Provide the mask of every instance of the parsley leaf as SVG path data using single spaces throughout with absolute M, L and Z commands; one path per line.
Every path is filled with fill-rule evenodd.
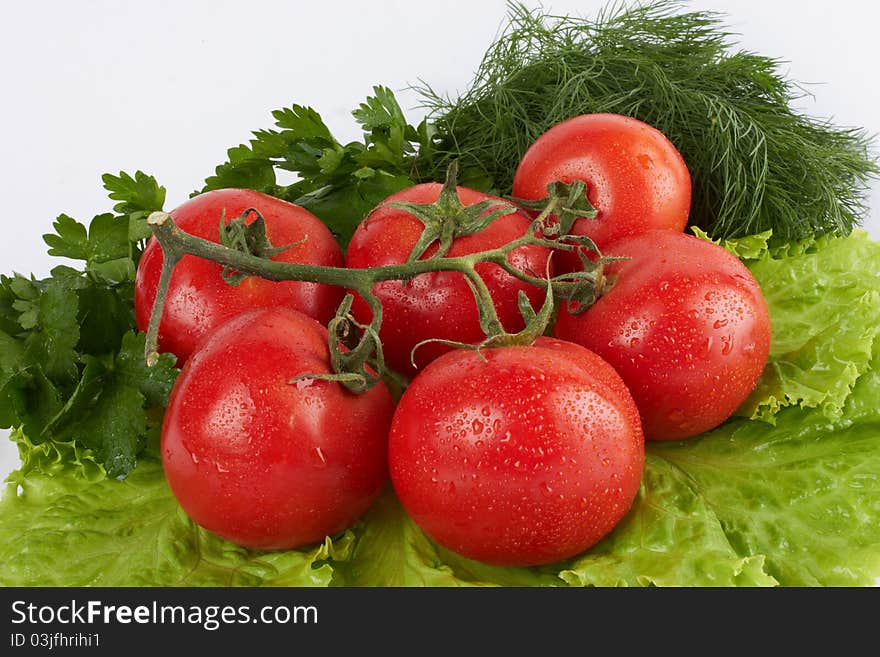
M 122 171 L 117 175 L 106 173 L 101 177 L 105 188 L 109 193 L 109 199 L 120 201 L 113 208 L 117 214 L 128 215 L 138 212 L 150 213 L 155 210 L 161 210 L 165 201 L 166 189 L 158 184 L 155 178 L 137 170 L 134 176 Z
M 163 356 L 155 367 L 147 368 L 144 361 L 144 335 L 137 333 L 133 309 L 133 280 L 146 236 L 145 215 L 162 207 L 166 191 L 152 177 L 140 172 L 134 174 L 104 175 L 105 186 L 116 203 L 113 213 L 98 214 L 87 227 L 64 213 L 53 223 L 54 232 L 44 236 L 50 254 L 84 262 L 82 270 L 66 265 L 55 267 L 48 278 L 39 280 L 18 275 L 0 277 L 0 427 L 20 427 L 34 443 L 72 444 L 91 453 L 109 476 L 124 477 L 131 471 L 150 431 L 157 429 L 150 409 L 164 407 L 177 373 L 173 356 Z
M 208 178 L 202 191 L 230 187 L 243 187 L 266 193 L 303 206 L 319 217 L 331 229 L 344 248 L 358 224 L 375 206 L 389 195 L 415 184 L 416 161 L 432 151 L 435 136 L 433 130 L 425 120 L 417 128 L 409 125 L 392 91 L 386 87 L 375 86 L 372 95 L 351 113 L 364 130 L 364 142 L 339 143 L 314 108 L 296 105 L 271 112 L 278 130 L 257 130 L 248 144 L 229 149 L 227 162 L 217 167 L 214 175 Z M 286 186 L 277 184 L 276 170 L 298 174 L 298 181 Z

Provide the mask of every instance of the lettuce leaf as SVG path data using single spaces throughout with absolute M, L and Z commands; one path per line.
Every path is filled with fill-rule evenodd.
M 759 259 L 747 264 L 761 286 L 771 313 L 772 341 L 769 362 L 755 390 L 737 413 L 773 423 L 780 408 L 791 405 L 821 409 L 831 419 L 840 417 L 847 397 L 859 376 L 867 370 L 871 358 L 872 346 L 880 321 L 880 243 L 871 241 L 865 231 L 856 231 L 847 238 L 823 238 L 798 249 L 790 247 L 764 252 Z
M 868 372 L 859 379 L 839 419 L 830 422 L 823 408 L 809 409 L 791 408 L 778 412 L 775 425 L 747 420 L 735 420 L 695 440 L 649 446 L 651 453 L 679 469 L 718 519 L 732 548 L 740 555 L 764 555 L 767 572 L 785 586 L 841 586 L 872 585 L 880 574 L 880 387 L 880 349 L 876 350 Z
M 130 475 L 123 481 L 102 477 L 93 455 L 72 445 L 59 447 L 48 443 L 32 446 L 18 433 L 25 468 L 10 475 L 0 506 L 3 521 L 0 531 L 0 586 L 327 586 L 334 582 L 335 563 L 350 557 L 354 537 L 351 531 L 309 549 L 259 553 L 237 547 L 195 526 L 178 506 L 165 480 L 160 461 L 145 454 Z M 76 466 L 58 450 L 77 449 Z
M 435 544 L 412 522 L 390 489 L 377 502 L 364 519 L 352 559 L 342 567 L 347 575 L 346 582 L 362 586 L 513 586 L 563 585 L 553 576 L 552 569 L 505 568 L 491 566 L 462 557 Z

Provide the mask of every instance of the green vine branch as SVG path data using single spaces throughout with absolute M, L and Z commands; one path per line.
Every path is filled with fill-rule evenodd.
M 385 367 L 379 335 L 383 316 L 381 300 L 373 293 L 374 286 L 382 281 L 396 280 L 405 282 L 423 274 L 435 272 L 458 272 L 464 276 L 475 296 L 481 325 L 487 337 L 479 347 L 532 342 L 548 325 L 555 298 L 590 305 L 603 284 L 601 255 L 589 239 L 563 233 L 571 224 L 567 213 L 583 210 L 581 206 L 571 209 L 575 196 L 586 199 L 582 188 L 574 191 L 568 186 L 554 191 L 551 185 L 541 211 L 531 224 L 526 234 L 500 247 L 471 254 L 449 257 L 443 247 L 430 258 L 411 259 L 404 263 L 363 269 L 353 269 L 273 261 L 269 257 L 278 251 L 267 242 L 259 213 L 250 208 L 232 223 L 237 231 L 253 228 L 253 235 L 241 233 L 231 240 L 226 226 L 221 231 L 222 243 L 213 242 L 187 233 L 178 227 L 168 212 L 153 212 L 146 221 L 163 251 L 163 266 L 146 336 L 145 357 L 150 367 L 158 361 L 158 332 L 173 269 L 185 254 L 216 262 L 224 268 L 224 279 L 234 284 L 248 276 L 257 276 L 272 281 L 294 280 L 343 287 L 362 297 L 372 311 L 371 323 L 365 325 L 355 320 L 351 312 L 354 297 L 348 293 L 329 325 L 331 357 L 334 374 L 309 377 L 335 379 L 354 392 L 366 391 L 382 378 L 393 374 Z M 475 267 L 482 262 L 494 263 L 516 278 L 547 290 L 545 305 L 536 313 L 526 302 L 519 305 L 527 327 L 517 335 L 506 333 L 499 318 L 488 287 Z M 509 255 L 516 250 L 528 246 L 540 246 L 552 250 L 578 252 L 584 265 L 583 270 L 555 276 L 545 275 L 521 271 L 510 263 Z M 426 232 L 434 235 L 421 241 L 424 247 L 438 238 L 443 243 L 459 235 L 459 230 L 471 231 L 482 214 L 488 213 L 492 219 L 519 210 L 509 202 L 498 200 L 484 207 L 476 214 L 472 211 L 460 215 L 468 220 L 460 224 L 433 213 L 429 206 L 414 208 L 422 215 L 439 217 L 434 225 L 443 227 L 439 232 L 426 225 Z M 449 195 L 455 196 L 454 170 L 443 188 L 447 191 L 440 204 L 461 211 Z M 248 213 L 256 213 L 258 219 L 249 226 L 244 225 Z M 592 250 L 599 256 L 592 259 L 583 254 Z

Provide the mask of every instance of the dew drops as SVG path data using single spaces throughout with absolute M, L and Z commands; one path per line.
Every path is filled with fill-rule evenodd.
M 311 452 L 313 464 L 318 467 L 326 467 L 327 463 L 326 457 L 323 451 L 319 445 Z
M 482 433 L 484 426 L 483 422 L 478 419 L 473 419 L 471 426 L 473 433 L 478 435 Z
M 728 319 L 719 319 L 714 321 L 713 326 L 716 330 L 724 327 L 728 325 L 729 321 Z
M 726 356 L 730 354 L 733 348 L 733 337 L 729 335 L 722 337 L 722 348 L 721 353 Z
M 699 355 L 702 357 L 707 357 L 711 352 L 713 341 L 712 336 L 707 336 L 703 341 L 700 348 Z

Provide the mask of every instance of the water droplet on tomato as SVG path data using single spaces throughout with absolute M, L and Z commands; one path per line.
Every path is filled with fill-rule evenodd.
M 733 337 L 729 335 L 722 337 L 722 355 L 729 355 L 733 348 Z
M 312 452 L 313 462 L 315 466 L 323 468 L 327 466 L 327 461 L 321 447 L 316 447 Z
M 482 433 L 484 426 L 483 422 L 478 419 L 474 419 L 472 423 L 472 430 L 474 434 L 478 434 Z
M 725 327 L 729 323 L 728 319 L 717 319 L 713 324 L 713 328 L 718 329 Z
M 704 339 L 699 353 L 700 357 L 707 357 L 711 353 L 711 349 L 713 344 L 713 340 L 712 336 L 709 336 Z
M 630 339 L 629 344 L 631 348 L 635 348 L 636 347 L 640 344 L 641 340 L 637 337 L 634 337 Z
M 543 482 L 540 487 L 542 492 L 545 497 L 551 497 L 553 494 L 553 489 L 548 482 Z

